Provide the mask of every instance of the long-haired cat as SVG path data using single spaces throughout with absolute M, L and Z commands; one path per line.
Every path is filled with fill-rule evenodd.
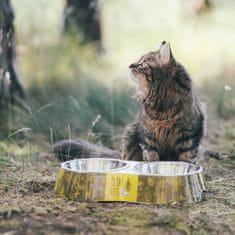
M 95 146 L 83 141 L 73 141 L 67 140 L 57 143 L 54 147 L 54 151 L 61 160 L 65 160 L 69 158 L 108 157 L 121 158 L 127 160 L 171 161 L 180 160 L 190 162 L 196 162 L 199 157 L 199 153 L 200 143 L 203 136 L 203 125 L 204 119 L 197 96 L 193 87 L 191 79 L 182 65 L 176 61 L 171 51 L 170 44 L 165 41 L 161 43 L 160 48 L 156 51 L 150 52 L 144 55 L 136 62 L 129 66 L 133 77 L 138 86 L 137 96 L 142 105 L 135 122 L 127 126 L 122 139 L 121 152 L 115 151 L 100 147 Z
M 200 142 L 203 136 L 203 122 L 204 120 L 199 101 L 198 100 L 190 78 L 182 65 L 176 61 L 173 55 L 169 44 L 164 41 L 160 46 L 159 50 L 145 54 L 135 63 L 131 64 L 129 67 L 135 80 L 139 86 L 138 96 L 142 104 L 142 107 L 136 121 L 127 127 L 122 142 L 122 158 L 128 160 L 141 160 L 145 159 L 152 160 L 179 160 L 193 162 L 197 159 Z

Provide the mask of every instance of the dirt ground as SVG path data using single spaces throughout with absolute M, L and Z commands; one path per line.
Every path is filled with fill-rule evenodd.
M 9 156 L 1 161 L 0 172 L 0 234 L 11 235 L 44 234 L 160 234 L 235 234 L 235 162 L 234 158 L 227 158 L 223 160 L 219 160 L 211 158 L 207 158 L 203 164 L 206 170 L 205 175 L 207 190 L 204 194 L 203 199 L 200 203 L 184 206 L 167 207 L 165 206 L 147 205 L 124 203 L 102 203 L 70 201 L 59 197 L 55 194 L 53 189 L 59 168 L 59 164 L 49 155 L 40 153 L 30 159 L 26 159 L 19 161 L 16 156 Z M 229 127 L 229 132 L 224 131 L 222 136 L 219 128 L 217 128 L 217 132 L 213 133 L 213 138 L 209 139 L 207 145 L 211 148 L 229 153 L 233 152 L 235 140 L 235 136 L 231 135 L 231 130 Z M 222 147 L 217 143 L 222 143 Z

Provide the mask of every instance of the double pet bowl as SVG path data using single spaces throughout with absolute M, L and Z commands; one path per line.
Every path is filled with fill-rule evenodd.
M 181 204 L 197 202 L 201 200 L 203 192 L 205 188 L 202 172 L 202 167 L 183 162 L 145 162 L 125 161 L 113 159 L 89 158 L 91 159 L 78 159 L 62 163 L 60 171 L 56 181 L 55 190 L 57 194 L 70 199 L 74 199 L 82 201 L 112 201 L 127 202 L 161 204 Z

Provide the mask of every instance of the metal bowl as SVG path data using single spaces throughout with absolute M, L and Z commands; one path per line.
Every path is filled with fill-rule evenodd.
M 61 167 L 64 169 L 72 171 L 81 173 L 82 172 L 87 172 L 85 173 L 92 172 L 103 172 L 101 173 L 118 170 L 123 170 L 128 167 L 128 163 L 127 163 L 124 161 L 113 159 L 105 159 L 95 158 L 91 158 L 89 159 L 85 159 L 73 160 L 62 163 Z
M 203 168 L 200 166 L 184 162 L 170 162 L 166 161 L 168 162 L 155 162 L 137 163 L 133 168 L 133 170 L 139 174 L 149 175 L 166 176 L 177 176 L 194 175 L 202 172 Z
M 203 168 L 195 165 L 183 162 L 143 162 L 125 161 L 113 159 L 107 159 L 91 158 L 89 159 L 78 159 L 62 163 L 60 171 L 56 181 L 55 190 L 59 195 L 72 199 L 95 201 L 120 201 L 146 203 L 160 204 L 181 204 L 201 201 L 203 191 L 205 187 L 202 174 Z
M 148 197 L 152 199 L 148 199 L 157 204 L 167 204 L 188 203 L 197 202 L 201 200 L 203 191 L 205 190 L 205 186 L 203 177 L 202 173 L 204 169 L 200 166 L 184 162 L 171 162 L 169 161 L 165 162 L 152 162 L 138 163 L 133 167 L 133 171 L 139 174 L 139 181 L 142 186 L 141 191 L 150 192 Z M 140 196 L 138 200 L 144 200 L 144 196 Z

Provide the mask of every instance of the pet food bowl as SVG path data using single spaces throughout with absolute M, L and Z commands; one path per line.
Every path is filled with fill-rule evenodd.
M 202 174 L 203 168 L 189 163 L 181 162 L 145 162 L 125 161 L 113 159 L 89 158 L 91 159 L 78 159 L 62 163 L 60 171 L 56 181 L 55 190 L 57 194 L 72 199 L 76 199 L 82 201 L 120 201 L 140 203 L 167 204 L 180 204 L 197 202 L 201 200 L 203 191 L 205 190 L 204 180 Z

